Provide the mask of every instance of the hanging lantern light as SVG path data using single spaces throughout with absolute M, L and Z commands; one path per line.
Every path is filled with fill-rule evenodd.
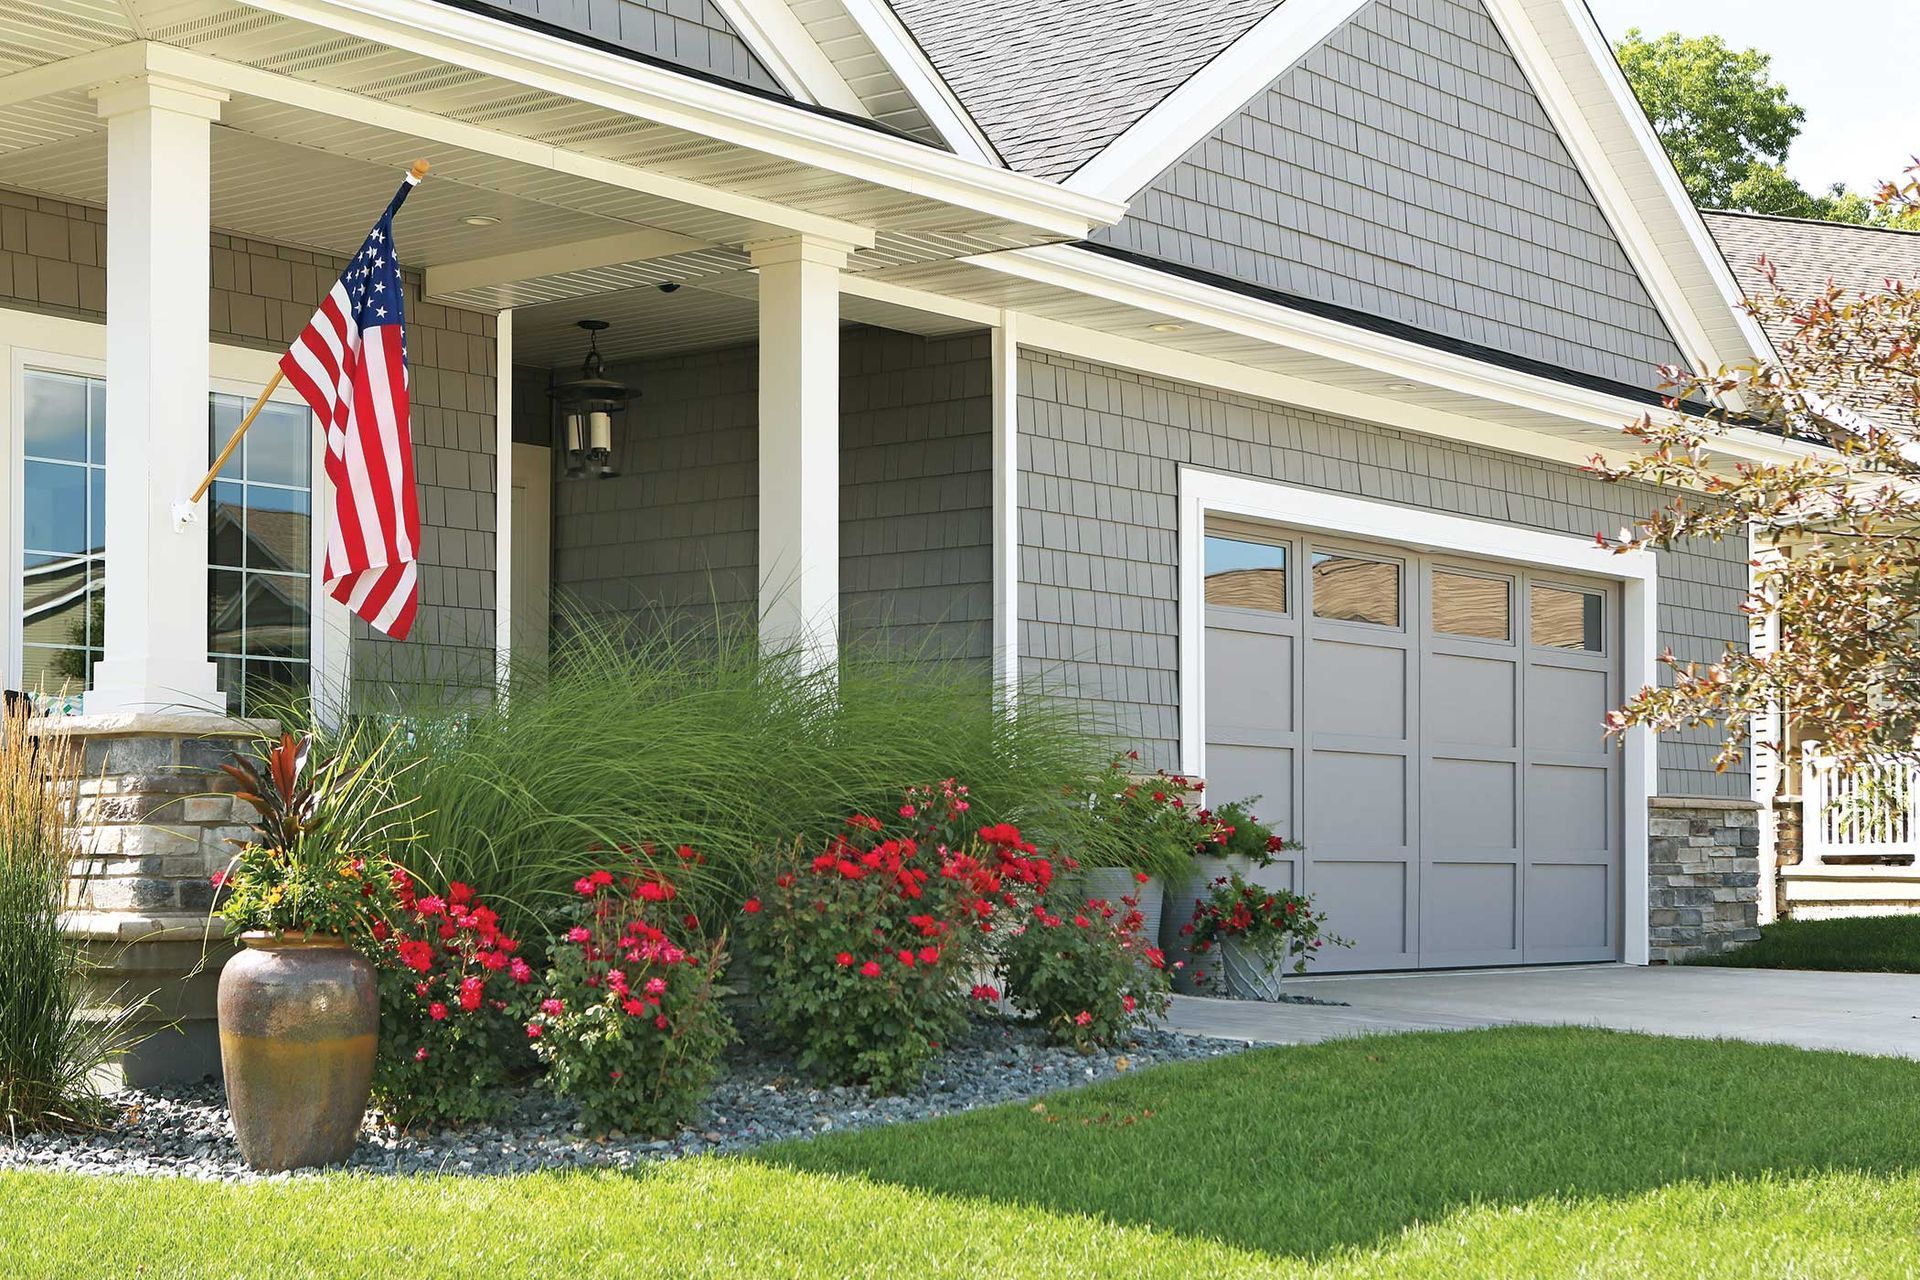
M 611 327 L 607 321 L 588 319 L 575 322 L 589 337 L 589 349 L 576 379 L 554 385 L 549 392 L 555 408 L 554 443 L 563 475 L 576 478 L 591 474 L 603 479 L 618 475 L 616 415 L 623 415 L 628 401 L 636 395 L 625 384 L 606 376 L 603 359 L 597 348 L 597 334 Z

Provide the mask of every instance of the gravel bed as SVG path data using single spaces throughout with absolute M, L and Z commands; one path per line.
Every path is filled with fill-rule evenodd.
M 777 1057 L 749 1057 L 730 1063 L 696 1123 L 671 1139 L 653 1140 L 617 1135 L 586 1137 L 569 1105 L 533 1089 L 520 1094 L 504 1120 L 489 1126 L 421 1134 L 399 1134 L 370 1122 L 347 1169 L 373 1174 L 498 1175 L 548 1169 L 621 1168 L 693 1154 L 740 1151 L 778 1140 L 939 1116 L 1031 1097 L 1168 1062 L 1215 1057 L 1245 1049 L 1247 1044 L 1156 1030 L 1141 1033 L 1125 1050 L 1084 1055 L 1046 1044 L 1034 1028 L 982 1021 L 937 1061 L 922 1086 L 905 1096 L 876 1097 L 859 1088 L 816 1087 L 794 1077 L 792 1064 Z M 115 1097 L 121 1109 L 119 1123 L 103 1133 L 0 1136 L 0 1168 L 108 1174 L 176 1175 L 216 1181 L 250 1181 L 266 1177 L 245 1169 L 233 1140 L 220 1087 L 212 1083 L 123 1092 Z M 317 1170 L 271 1177 L 309 1177 Z

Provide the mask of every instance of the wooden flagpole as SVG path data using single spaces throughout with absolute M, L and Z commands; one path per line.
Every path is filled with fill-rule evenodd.
M 275 374 L 262 391 L 217 456 L 206 474 L 190 496 L 186 505 L 190 510 L 200 502 L 284 377 L 284 370 L 276 369 Z M 430 170 L 430 163 L 424 159 L 418 159 L 409 166 L 408 177 L 417 184 Z

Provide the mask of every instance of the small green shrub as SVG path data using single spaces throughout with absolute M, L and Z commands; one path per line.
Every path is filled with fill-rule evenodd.
M 123 1002 L 123 1013 L 104 1017 L 86 1008 L 85 985 L 89 967 L 79 941 L 62 930 L 69 874 L 85 855 L 74 832 L 74 788 L 78 773 L 77 753 L 65 738 L 52 734 L 38 735 L 23 711 L 9 711 L 0 727 L 0 1133 L 16 1127 L 56 1127 L 93 1123 L 103 1110 L 95 1082 L 96 1070 L 131 1043 L 130 1018 L 143 1002 Z
M 504 1087 L 533 1066 L 523 1031 L 524 990 L 535 975 L 516 939 L 501 931 L 497 914 L 461 882 L 450 883 L 444 893 L 423 893 L 410 874 L 397 868 L 391 873 L 393 904 L 386 918 L 374 922 L 362 945 L 379 973 L 380 1033 L 374 1081 L 374 1103 L 390 1121 L 403 1127 L 475 1123 L 498 1115 L 507 1099 Z
M 724 940 L 676 942 L 692 935 L 691 917 L 679 910 L 674 882 L 643 860 L 621 876 L 599 868 L 578 879 L 571 926 L 552 942 L 550 967 L 539 1004 L 524 1028 L 537 1054 L 548 1066 L 548 1084 L 560 1095 L 575 1100 L 589 1129 L 667 1136 L 690 1120 L 707 1094 L 732 1030 L 719 1000 L 726 956 Z
M 1006 993 L 1014 1006 L 1038 1019 L 1054 1039 L 1084 1051 L 1123 1044 L 1132 1033 L 1168 1010 L 1170 987 L 1163 953 L 1142 936 L 1144 922 L 1136 899 L 1128 896 L 1117 905 L 1095 898 L 1056 914 L 1050 905 L 1023 922 L 1002 943 Z
M 911 788 L 893 823 L 859 814 L 821 845 L 798 842 L 769 861 L 762 895 L 747 901 L 747 936 L 763 1016 L 794 1051 L 803 1070 L 835 1083 L 865 1083 L 877 1092 L 897 1091 L 919 1082 L 928 1062 L 964 1025 L 970 978 L 982 970 L 995 912 L 1015 907 L 1051 882 L 1052 868 L 1012 826 L 992 823 L 962 842 L 958 833 L 970 811 L 966 789 L 949 782 L 938 788 Z

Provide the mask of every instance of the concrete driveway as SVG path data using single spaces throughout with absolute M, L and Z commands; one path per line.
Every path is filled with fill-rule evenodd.
M 1920 975 L 1598 965 L 1590 966 L 1376 975 L 1336 975 L 1300 979 L 1289 986 L 1303 995 L 1346 1002 L 1346 1007 L 1321 1007 L 1176 997 L 1168 1025 L 1191 1033 L 1268 1043 L 1311 1043 L 1341 1036 L 1421 1030 L 1472 1028 L 1516 1023 L 1590 1026 L 1698 1038 L 1727 1038 L 1920 1059 Z

